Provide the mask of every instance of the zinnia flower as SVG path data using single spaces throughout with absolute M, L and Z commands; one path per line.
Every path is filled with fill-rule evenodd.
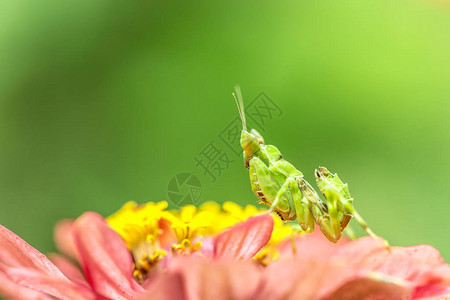
M 233 299 L 445 299 L 450 296 L 450 267 L 433 247 L 425 245 L 406 247 L 388 247 L 384 240 L 366 237 L 353 240 L 343 239 L 337 244 L 330 243 L 318 230 L 311 234 L 303 233 L 269 213 L 250 206 L 243 208 L 231 202 L 222 204 L 206 203 L 199 208 L 189 205 L 178 211 L 168 211 L 166 202 L 139 205 L 131 202 L 126 204 L 116 213 L 106 219 L 95 212 L 87 212 L 75 220 L 63 220 L 55 227 L 55 243 L 62 254 L 54 254 L 46 257 L 0 224 L 0 294 L 8 299 Z

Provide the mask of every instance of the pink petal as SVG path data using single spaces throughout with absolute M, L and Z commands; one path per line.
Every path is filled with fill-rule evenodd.
M 346 244 L 339 248 L 332 256 L 333 259 L 342 259 L 360 270 L 368 272 L 375 271 L 384 275 L 397 278 L 417 287 L 427 285 L 450 285 L 450 266 L 443 259 L 438 251 L 433 247 L 426 245 L 422 245 L 407 247 L 386 247 L 382 239 L 373 239 L 369 237 L 364 237 Z
M 404 299 L 410 296 L 411 292 L 411 287 L 395 282 L 395 277 L 392 282 L 388 277 L 384 278 L 382 277 L 374 278 L 370 276 L 360 276 L 349 280 L 341 285 L 335 290 L 328 294 L 329 295 L 320 298 L 324 300 L 332 300 L 343 299 L 348 300 L 373 299 Z
M 178 273 L 163 273 L 156 277 L 151 279 L 151 284 L 147 290 L 148 291 L 137 299 L 141 300 L 169 300 L 176 299 L 181 300 L 185 299 L 185 294 L 183 280 L 182 275 Z
M 64 257 L 60 255 L 56 254 L 51 254 L 50 259 L 61 271 L 64 275 L 72 281 L 78 283 L 87 287 L 89 287 L 89 285 L 86 280 L 85 278 L 77 266 L 76 266 L 70 261 Z
M 107 297 L 115 299 L 125 299 L 134 297 L 143 290 L 134 279 L 133 274 L 134 266 L 130 251 L 127 248 L 124 240 L 112 229 L 108 225 L 102 216 L 93 212 L 86 212 L 74 222 L 73 229 L 74 241 L 80 256 L 80 260 L 89 281 L 96 291 Z
M 66 279 L 57 267 L 43 254 L 38 251 L 8 229 L 0 225 L 0 262 L 9 267 L 18 267 L 36 270 L 57 278 Z
M 340 260 L 334 261 L 327 261 L 326 257 L 317 260 L 300 257 L 293 259 L 281 259 L 271 264 L 266 268 L 265 275 L 265 284 L 256 298 L 259 299 L 366 299 L 367 296 L 374 297 L 390 295 L 395 299 L 407 296 L 412 292 L 412 287 L 394 278 L 387 277 L 380 274 L 376 276 L 367 272 L 362 272 L 356 268 L 345 262 Z M 387 299 L 385 297 L 374 299 Z
M 190 299 L 194 300 L 225 299 L 253 299 L 261 282 L 262 276 L 262 268 L 254 263 L 245 261 L 235 262 L 228 262 L 208 261 L 193 257 L 179 257 L 172 260 L 166 274 L 160 274 L 151 279 L 147 296 L 142 299 Z M 163 293 L 160 289 L 164 291 L 170 291 L 177 296 L 174 298 L 168 294 Z M 161 296 L 160 298 L 154 298 L 154 293 L 158 293 L 158 289 Z M 180 292 L 184 296 L 180 297 Z
M 438 250 L 431 246 L 427 245 L 416 245 L 414 246 L 404 247 L 405 250 L 408 251 L 414 261 L 415 264 L 420 263 L 422 263 L 430 265 L 437 265 L 441 264 L 445 262 Z
M 32 289 L 39 292 L 52 295 L 64 299 L 70 299 L 71 295 L 75 295 L 77 293 L 87 298 L 94 298 L 93 293 L 87 288 L 72 282 L 64 276 L 60 270 L 44 255 L 32 247 L 12 232 L 4 227 L 0 225 L 0 243 L 1 247 L 0 256 L 0 271 L 9 278 L 9 280 L 18 285 Z
M 218 259 L 232 259 L 243 260 L 252 258 L 270 239 L 273 228 L 273 217 L 268 213 L 254 216 L 247 219 L 246 221 L 239 223 L 228 230 L 223 232 L 216 237 L 214 241 L 214 256 Z
M 423 300 L 431 300 L 446 299 L 450 298 L 450 286 L 428 285 L 427 286 L 423 286 L 416 289 L 412 299 Z
M 59 299 L 98 299 L 98 298 L 89 287 L 80 285 L 72 282 L 67 279 L 63 280 L 60 278 L 48 275 L 38 271 L 22 268 L 8 268 L 2 270 L 11 280 L 19 285 L 53 296 Z
M 60 220 L 55 226 L 54 231 L 54 239 L 56 247 L 60 252 L 72 258 L 77 259 L 76 247 L 75 246 L 72 234 L 72 226 L 74 221 L 70 219 Z
M 445 262 L 438 250 L 428 245 L 419 245 L 402 248 L 410 254 L 411 260 L 413 267 L 408 279 L 416 283 L 427 284 L 435 284 L 450 285 L 450 265 Z
M 339 259 L 343 259 L 350 262 L 354 265 L 362 269 L 372 270 L 379 266 L 383 264 L 385 260 L 389 253 L 384 240 L 380 238 L 374 238 L 366 236 L 352 241 L 347 243 L 336 249 L 336 250 L 333 254 L 333 258 Z
M 311 299 L 316 293 L 322 284 L 320 275 L 323 271 L 319 270 L 324 267 L 311 260 L 301 260 L 281 257 L 280 259 L 268 265 L 264 272 L 264 284 L 260 289 L 257 296 L 255 299 L 267 300 L 288 299 L 293 295 L 297 286 L 303 291 L 302 298 L 298 299 Z
M 411 255 L 401 247 L 393 247 L 389 249 L 385 249 L 382 253 L 375 254 L 371 259 L 380 261 L 382 263 L 378 266 L 374 266 L 372 269 L 387 275 L 394 276 L 407 280 L 409 277 L 413 267 Z
M 8 299 L 21 299 L 25 300 L 44 299 L 51 299 L 53 298 L 45 294 L 41 293 L 20 285 L 12 281 L 7 275 L 0 271 L 0 295 Z
M 297 255 L 293 254 L 291 241 L 285 241 L 280 247 L 282 258 L 267 267 L 266 284 L 262 289 L 260 299 L 364 299 L 368 296 L 378 299 L 396 297 L 400 298 L 411 293 L 415 287 L 417 295 L 438 293 L 447 294 L 446 285 L 450 285 L 450 267 L 442 258 L 437 250 L 430 246 L 424 245 L 408 247 L 387 247 L 383 240 L 366 237 L 336 245 L 329 245 L 320 240 L 319 236 L 314 233 L 295 239 Z
M 410 282 L 416 285 L 439 284 L 450 284 L 450 267 L 442 258 L 437 250 L 430 246 L 423 245 L 408 247 L 387 247 L 381 239 L 375 239 L 368 237 L 364 237 L 346 244 L 336 250 L 332 257 L 336 259 L 342 259 L 347 260 L 353 265 L 357 267 L 361 270 L 376 271 L 389 276 L 393 276 Z
M 317 227 L 313 233 L 303 234 L 295 238 L 295 251 L 303 256 L 307 256 L 311 258 L 310 259 L 327 257 L 337 250 L 337 248 L 349 242 L 348 238 L 342 237 L 337 243 L 333 243 L 328 240 Z M 283 257 L 295 256 L 293 249 L 292 241 L 290 238 L 286 238 L 278 247 L 280 252 Z
M 280 299 L 320 299 L 319 295 L 324 296 L 337 288 L 352 278 L 356 277 L 356 270 L 350 267 L 346 267 L 342 265 L 331 264 L 322 258 L 317 260 L 299 256 L 294 259 L 290 258 L 282 258 L 277 261 L 271 263 L 265 270 L 264 284 L 256 298 L 264 300 Z
M 202 242 L 202 246 L 200 250 L 198 251 L 203 257 L 212 258 L 214 257 L 214 238 L 212 237 L 205 237 L 201 238 L 196 238 L 195 237 L 194 242 L 200 241 Z

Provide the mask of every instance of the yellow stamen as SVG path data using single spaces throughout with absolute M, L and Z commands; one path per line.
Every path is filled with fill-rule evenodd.
M 167 203 L 163 202 L 153 203 L 151 202 L 144 205 L 138 205 L 133 202 L 128 202 L 118 211 L 106 219 L 111 227 L 119 233 L 125 241 L 133 256 L 135 264 L 135 269 L 134 274 L 136 279 L 141 280 L 150 270 L 154 266 L 167 255 L 166 251 L 162 250 L 159 244 L 158 238 L 161 233 L 159 226 L 159 221 L 170 213 L 164 210 L 167 208 Z
M 140 206 L 133 202 L 127 202 L 119 211 L 107 218 L 108 224 L 122 236 L 134 258 L 135 266 L 134 277 L 141 282 L 149 272 L 162 260 L 167 256 L 167 251 L 171 251 L 173 255 L 190 255 L 197 252 L 201 257 L 202 238 L 214 236 L 239 222 L 245 221 L 249 217 L 265 211 L 249 204 L 244 208 L 232 202 L 226 202 L 222 205 L 212 202 L 206 202 L 198 208 L 192 205 L 186 205 L 179 210 L 171 211 L 166 210 L 167 202 L 148 203 Z M 278 258 L 280 254 L 277 249 L 277 244 L 288 236 L 297 233 L 289 225 L 281 221 L 278 217 L 274 215 L 274 227 L 270 241 L 253 258 L 263 265 L 267 265 Z M 160 244 L 163 232 L 165 237 L 171 236 L 173 240 L 165 238 L 162 239 L 165 245 Z

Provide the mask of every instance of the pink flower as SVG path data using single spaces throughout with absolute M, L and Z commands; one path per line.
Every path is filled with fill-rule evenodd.
M 263 288 L 259 290 L 258 299 L 443 299 L 450 296 L 450 266 L 446 264 L 436 249 L 430 246 L 424 245 L 408 247 L 388 247 L 384 240 L 365 237 L 352 241 L 341 241 L 336 245 L 332 245 L 321 235 L 315 233 L 304 237 L 300 237 L 295 240 L 296 254 L 292 254 L 292 246 L 287 242 L 282 246 L 284 254 L 281 259 L 268 266 L 265 272 L 266 280 Z
M 430 246 L 423 245 L 408 247 L 387 247 L 384 241 L 366 237 L 354 241 L 342 240 L 337 245 L 332 244 L 317 231 L 314 233 L 300 237 L 295 240 L 296 254 L 293 253 L 291 241 L 285 241 L 280 248 L 283 253 L 280 259 L 265 268 L 246 261 L 237 262 L 221 261 L 199 261 L 190 257 L 174 260 L 169 266 L 166 273 L 156 276 L 147 287 L 149 291 L 140 299 L 179 299 L 347 299 L 445 299 L 450 296 L 450 266 L 444 262 L 438 252 Z
M 50 256 L 51 261 L 5 227 L 0 226 L 0 295 L 15 299 L 214 299 L 429 299 L 444 299 L 450 296 L 450 267 L 442 258 L 436 249 L 426 245 L 407 247 L 387 247 L 383 240 L 366 237 L 351 241 L 343 239 L 337 244 L 330 243 L 318 230 L 311 234 L 293 235 L 289 234 L 279 241 L 273 237 L 280 229 L 270 214 L 256 214 L 242 222 L 231 223 L 214 234 L 194 237 L 191 230 L 194 226 L 184 228 L 183 221 L 191 220 L 198 231 L 206 224 L 203 219 L 196 219 L 192 214 L 183 216 L 180 224 L 159 219 L 151 220 L 158 228 L 157 238 L 149 235 L 144 244 L 135 243 L 134 235 L 125 239 L 101 216 L 93 212 L 86 212 L 75 221 L 65 220 L 59 223 L 55 231 L 55 238 L 58 249 L 71 259 L 58 254 Z M 136 273 L 136 254 L 146 253 L 142 250 L 169 253 L 161 259 L 150 260 L 151 256 L 143 256 L 143 263 L 155 263 Z M 82 271 L 72 262 L 74 258 L 80 263 Z M 219 216 L 210 219 L 218 222 Z M 171 230 L 178 230 L 176 234 L 171 234 Z M 130 244 L 138 247 L 130 250 Z M 126 208 L 130 211 L 140 208 Z M 222 219 L 224 224 L 230 220 Z M 152 227 L 148 232 L 155 232 Z
M 46 256 L 39 252 L 6 228 L 0 225 L 0 294 L 8 298 L 21 299 L 51 299 L 51 296 L 61 299 L 95 299 L 97 294 L 86 284 L 73 281 L 66 277 Z
M 134 266 L 132 257 L 121 236 L 114 231 L 107 223 L 103 217 L 93 212 L 87 212 L 71 224 L 67 220 L 57 226 L 55 234 L 58 247 L 67 253 L 78 257 L 85 276 L 68 260 L 59 255 L 53 256 L 53 263 L 44 255 L 39 252 L 6 228 L 0 225 L 0 294 L 8 298 L 21 299 L 50 299 L 54 297 L 60 299 L 132 299 L 145 292 L 144 288 L 138 284 L 133 276 Z M 242 259 L 249 259 L 262 247 L 268 242 L 272 231 L 273 219 L 269 214 L 252 217 L 244 223 L 239 224 L 217 236 L 214 240 L 214 255 L 209 259 L 214 260 L 230 254 Z

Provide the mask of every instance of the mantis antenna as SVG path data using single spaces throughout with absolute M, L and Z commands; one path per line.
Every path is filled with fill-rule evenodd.
M 236 104 L 238 108 L 239 113 L 241 120 L 243 128 L 243 130 L 247 131 L 245 115 L 244 107 L 242 98 L 242 94 L 239 86 L 237 84 L 235 87 L 235 93 L 233 92 L 232 94 L 235 100 Z

